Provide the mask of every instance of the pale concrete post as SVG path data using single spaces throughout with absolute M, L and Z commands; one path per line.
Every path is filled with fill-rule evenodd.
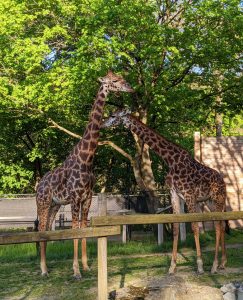
M 202 158 L 201 153 L 201 136 L 200 132 L 194 132 L 194 157 L 197 161 L 201 162 Z
M 186 239 L 186 227 L 185 223 L 180 223 L 180 237 L 181 241 L 185 241 Z M 184 201 L 180 200 L 180 213 L 185 213 L 184 208 Z
M 126 243 L 127 237 L 127 225 L 123 225 L 122 228 L 122 243 Z
M 54 219 L 54 220 L 51 227 L 52 227 L 51 230 L 55 231 L 56 225 L 56 219 Z
M 158 245 L 160 245 L 164 242 L 163 229 L 163 224 L 158 224 Z
M 200 132 L 194 132 L 194 157 L 197 161 L 202 162 L 201 140 L 201 136 Z M 201 232 L 205 231 L 204 230 L 203 222 L 198 222 L 199 227 L 200 231 Z
M 98 240 L 98 300 L 107 300 L 108 298 L 108 285 L 107 280 L 108 282 L 107 275 L 107 237 L 99 237 Z M 105 194 L 99 194 L 98 197 L 98 204 L 99 216 L 105 216 L 107 213 L 107 200 Z

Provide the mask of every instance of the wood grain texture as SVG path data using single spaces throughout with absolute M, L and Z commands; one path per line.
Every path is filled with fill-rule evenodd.
M 20 233 L 10 234 L 6 233 L 0 234 L 0 245 L 9 244 L 25 243 L 45 241 L 51 241 L 64 240 L 77 239 L 91 237 L 101 237 L 114 235 L 118 235 L 122 232 L 120 226 L 108 226 L 104 227 L 88 227 L 80 229 L 71 229 L 54 231 L 38 232 L 32 232 Z
M 222 212 L 199 213 L 177 214 L 158 214 L 134 215 L 112 216 L 105 216 L 95 217 L 91 218 L 91 226 L 99 226 L 114 225 L 137 224 L 152 224 L 173 223 L 190 222 L 209 221 L 228 220 L 232 220 L 243 219 L 243 211 L 239 211 L 235 212 L 228 212 L 220 213 Z

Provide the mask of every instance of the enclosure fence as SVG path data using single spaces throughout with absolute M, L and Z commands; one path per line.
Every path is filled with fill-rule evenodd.
M 243 219 L 243 211 L 219 213 L 221 212 L 182 214 L 165 214 L 136 215 L 106 216 L 106 201 L 103 201 L 100 211 L 100 216 L 91 218 L 91 227 L 80 229 L 71 229 L 55 231 L 22 233 L 12 234 L 6 233 L 0 234 L 0 245 L 35 242 L 48 241 L 64 240 L 77 239 L 89 237 L 96 237 L 98 241 L 97 243 L 98 253 L 98 300 L 108 300 L 107 255 L 107 237 L 109 236 L 121 234 L 121 225 L 136 224 L 154 224 L 190 222 L 209 221 L 218 221 Z

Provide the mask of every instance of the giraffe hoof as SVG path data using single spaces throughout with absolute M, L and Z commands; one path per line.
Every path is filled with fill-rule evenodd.
M 40 275 L 43 277 L 49 277 L 49 273 L 48 272 L 44 272 Z
M 216 260 L 213 264 L 212 268 L 211 269 L 211 274 L 213 274 L 217 273 L 218 266 L 218 262 Z
M 89 272 L 91 270 L 89 266 L 87 266 L 82 269 L 86 272 Z
M 176 270 L 174 267 L 170 267 L 168 273 L 169 276 L 171 276 L 175 275 L 176 271 Z
M 73 277 L 75 280 L 81 280 L 82 277 L 80 273 L 78 274 L 74 274 Z
M 203 270 L 198 270 L 197 273 L 197 275 L 203 275 L 204 274 L 204 270 L 202 269 Z
M 217 272 L 217 268 L 212 267 L 211 272 L 211 274 L 216 274 Z
M 225 270 L 225 265 L 220 265 L 219 268 L 221 270 Z

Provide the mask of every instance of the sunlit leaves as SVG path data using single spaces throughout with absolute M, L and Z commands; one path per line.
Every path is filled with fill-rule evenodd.
M 136 90 L 135 95 L 109 95 L 110 102 L 120 106 L 128 105 L 136 112 L 146 112 L 150 126 L 173 139 L 179 139 L 191 149 L 193 130 L 201 130 L 209 134 L 214 134 L 214 113 L 219 110 L 225 114 L 225 123 L 224 134 L 231 133 L 231 126 L 242 126 L 238 123 L 229 123 L 230 118 L 236 118 L 242 106 L 241 93 L 242 60 L 241 62 L 243 23 L 239 5 L 240 1 L 232 0 L 215 1 L 211 0 L 199 1 L 92 0 L 72 1 L 57 0 L 51 1 L 44 0 L 32 1 L 0 0 L 0 123 L 2 130 L 0 138 L 1 160 L 6 165 L 19 165 L 18 161 L 24 158 L 23 167 L 32 172 L 37 159 L 42 159 L 43 171 L 47 171 L 62 161 L 76 141 L 51 127 L 48 121 L 49 116 L 71 131 L 81 134 L 87 122 L 92 103 L 99 86 L 97 78 L 106 74 L 109 69 L 124 75 Z M 121 139 L 121 135 L 125 134 L 123 129 L 117 138 L 116 131 L 107 133 L 107 137 L 115 140 L 130 153 L 135 152 L 132 136 Z M 102 173 L 105 168 L 102 161 L 109 163 L 110 159 L 101 159 L 108 153 L 105 149 L 99 152 L 95 167 Z M 215 106 L 216 95 L 221 96 L 221 105 Z M 106 113 L 115 108 L 107 105 Z M 34 143 L 27 146 L 28 138 Z M 14 161 L 10 161 L 10 156 L 14 156 Z

